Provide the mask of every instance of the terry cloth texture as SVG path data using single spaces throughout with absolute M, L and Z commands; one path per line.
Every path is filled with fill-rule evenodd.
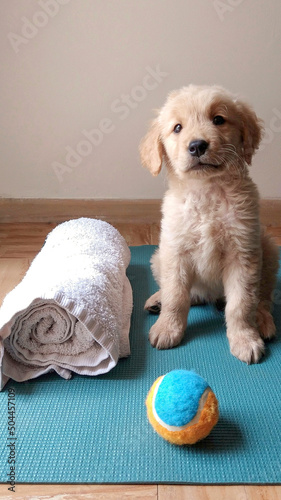
M 16 469 L 15 475 L 17 483 L 107 483 L 246 484 L 268 484 L 281 483 L 281 427 L 280 423 L 281 337 L 281 271 L 277 281 L 273 314 L 277 329 L 277 339 L 266 343 L 266 352 L 260 363 L 248 366 L 231 355 L 226 335 L 224 314 L 209 305 L 191 307 L 185 338 L 177 348 L 161 351 L 153 348 L 148 341 L 148 331 L 158 317 L 143 310 L 145 300 L 158 289 L 151 273 L 149 262 L 155 246 L 131 247 L 132 258 L 127 273 L 133 289 L 134 304 L 130 334 L 131 356 L 120 360 L 112 371 L 96 377 L 87 377 L 74 374 L 71 380 L 65 380 L 52 373 L 20 384 L 10 380 L 0 395 L 0 475 L 0 480 L 6 482 L 10 466 L 7 461 L 9 456 L 8 437 L 15 437 Z M 148 420 L 145 402 L 151 386 L 158 377 L 176 369 L 193 370 L 205 379 L 217 396 L 220 414 L 218 422 L 207 438 L 192 446 L 178 446 L 170 444 L 156 433 Z M 16 430 L 8 431 L 8 403 L 15 403 Z
M 124 239 L 116 229 L 106 222 L 87 218 L 81 218 L 60 224 L 49 234 L 43 247 L 32 263 L 24 278 L 19 285 L 6 296 L 0 311 L 0 335 L 2 339 L 1 353 L 2 389 L 9 376 L 17 381 L 24 381 L 54 370 L 64 378 L 70 378 L 72 372 L 87 375 L 97 375 L 107 372 L 115 366 L 119 358 L 130 355 L 129 333 L 132 304 L 132 288 L 125 273 L 130 261 L 130 251 Z

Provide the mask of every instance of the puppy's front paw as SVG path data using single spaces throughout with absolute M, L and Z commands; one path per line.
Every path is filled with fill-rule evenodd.
M 180 325 L 178 321 L 174 321 L 168 320 L 160 315 L 159 319 L 155 323 L 150 330 L 149 337 L 150 342 L 152 346 L 158 349 L 168 349 L 177 346 L 181 341 L 184 335 L 185 325 Z
M 246 330 L 228 335 L 231 353 L 240 360 L 248 364 L 257 363 L 260 359 L 264 352 L 264 342 L 260 337 L 257 331 L 253 329 L 248 329 L 250 330 Z

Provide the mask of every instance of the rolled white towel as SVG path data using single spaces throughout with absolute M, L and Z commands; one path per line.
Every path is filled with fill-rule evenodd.
M 130 354 L 129 333 L 132 308 L 132 288 L 125 273 L 130 261 L 130 251 L 124 239 L 116 229 L 104 221 L 86 218 L 81 218 L 60 224 L 49 234 L 43 247 L 32 263 L 24 278 L 5 298 L 0 311 L 0 355 L 1 365 L 0 384 L 1 390 L 9 378 L 19 381 L 29 380 L 53 369 L 64 378 L 71 378 L 71 372 L 87 375 L 95 375 L 106 373 L 116 365 L 120 357 L 125 357 Z

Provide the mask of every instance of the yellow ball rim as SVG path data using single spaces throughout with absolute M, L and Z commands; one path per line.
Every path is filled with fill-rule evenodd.
M 153 414 L 153 397 L 156 386 L 162 377 L 159 377 L 152 386 L 149 392 L 146 400 L 147 414 L 149 422 L 159 435 L 171 443 L 179 445 L 187 444 L 191 445 L 207 437 L 215 425 L 217 424 L 219 416 L 218 402 L 213 390 L 209 392 L 206 402 L 202 411 L 198 422 L 180 431 L 170 431 L 159 424 Z

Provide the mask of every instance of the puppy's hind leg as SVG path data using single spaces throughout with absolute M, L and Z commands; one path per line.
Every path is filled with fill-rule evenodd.
M 150 312 L 155 314 L 159 314 L 161 310 L 161 293 L 159 289 L 155 294 L 154 294 L 147 300 L 145 304 L 144 309 Z M 160 283 L 160 264 L 159 249 L 157 249 L 153 255 L 150 261 L 151 263 L 151 268 L 153 275 L 155 279 L 158 284 Z
M 159 314 L 161 310 L 161 293 L 159 289 L 158 291 L 151 296 L 146 302 L 144 308 L 146 310 L 154 314 Z
M 270 339 L 275 336 L 276 329 L 274 323 L 271 313 L 272 305 L 272 293 L 274 289 L 278 267 L 279 253 L 278 247 L 270 237 L 264 233 L 262 236 L 262 267 L 260 289 L 260 301 L 257 310 L 257 323 L 260 334 L 264 339 Z
M 160 314 L 161 308 L 161 290 L 159 290 L 151 296 L 146 302 L 144 308 L 146 310 L 154 314 Z M 204 305 L 207 303 L 206 300 L 200 297 L 196 294 L 192 295 L 192 292 L 191 294 L 191 299 L 190 297 L 191 305 L 192 306 Z M 224 306 L 221 306 L 221 309 L 224 309 Z

